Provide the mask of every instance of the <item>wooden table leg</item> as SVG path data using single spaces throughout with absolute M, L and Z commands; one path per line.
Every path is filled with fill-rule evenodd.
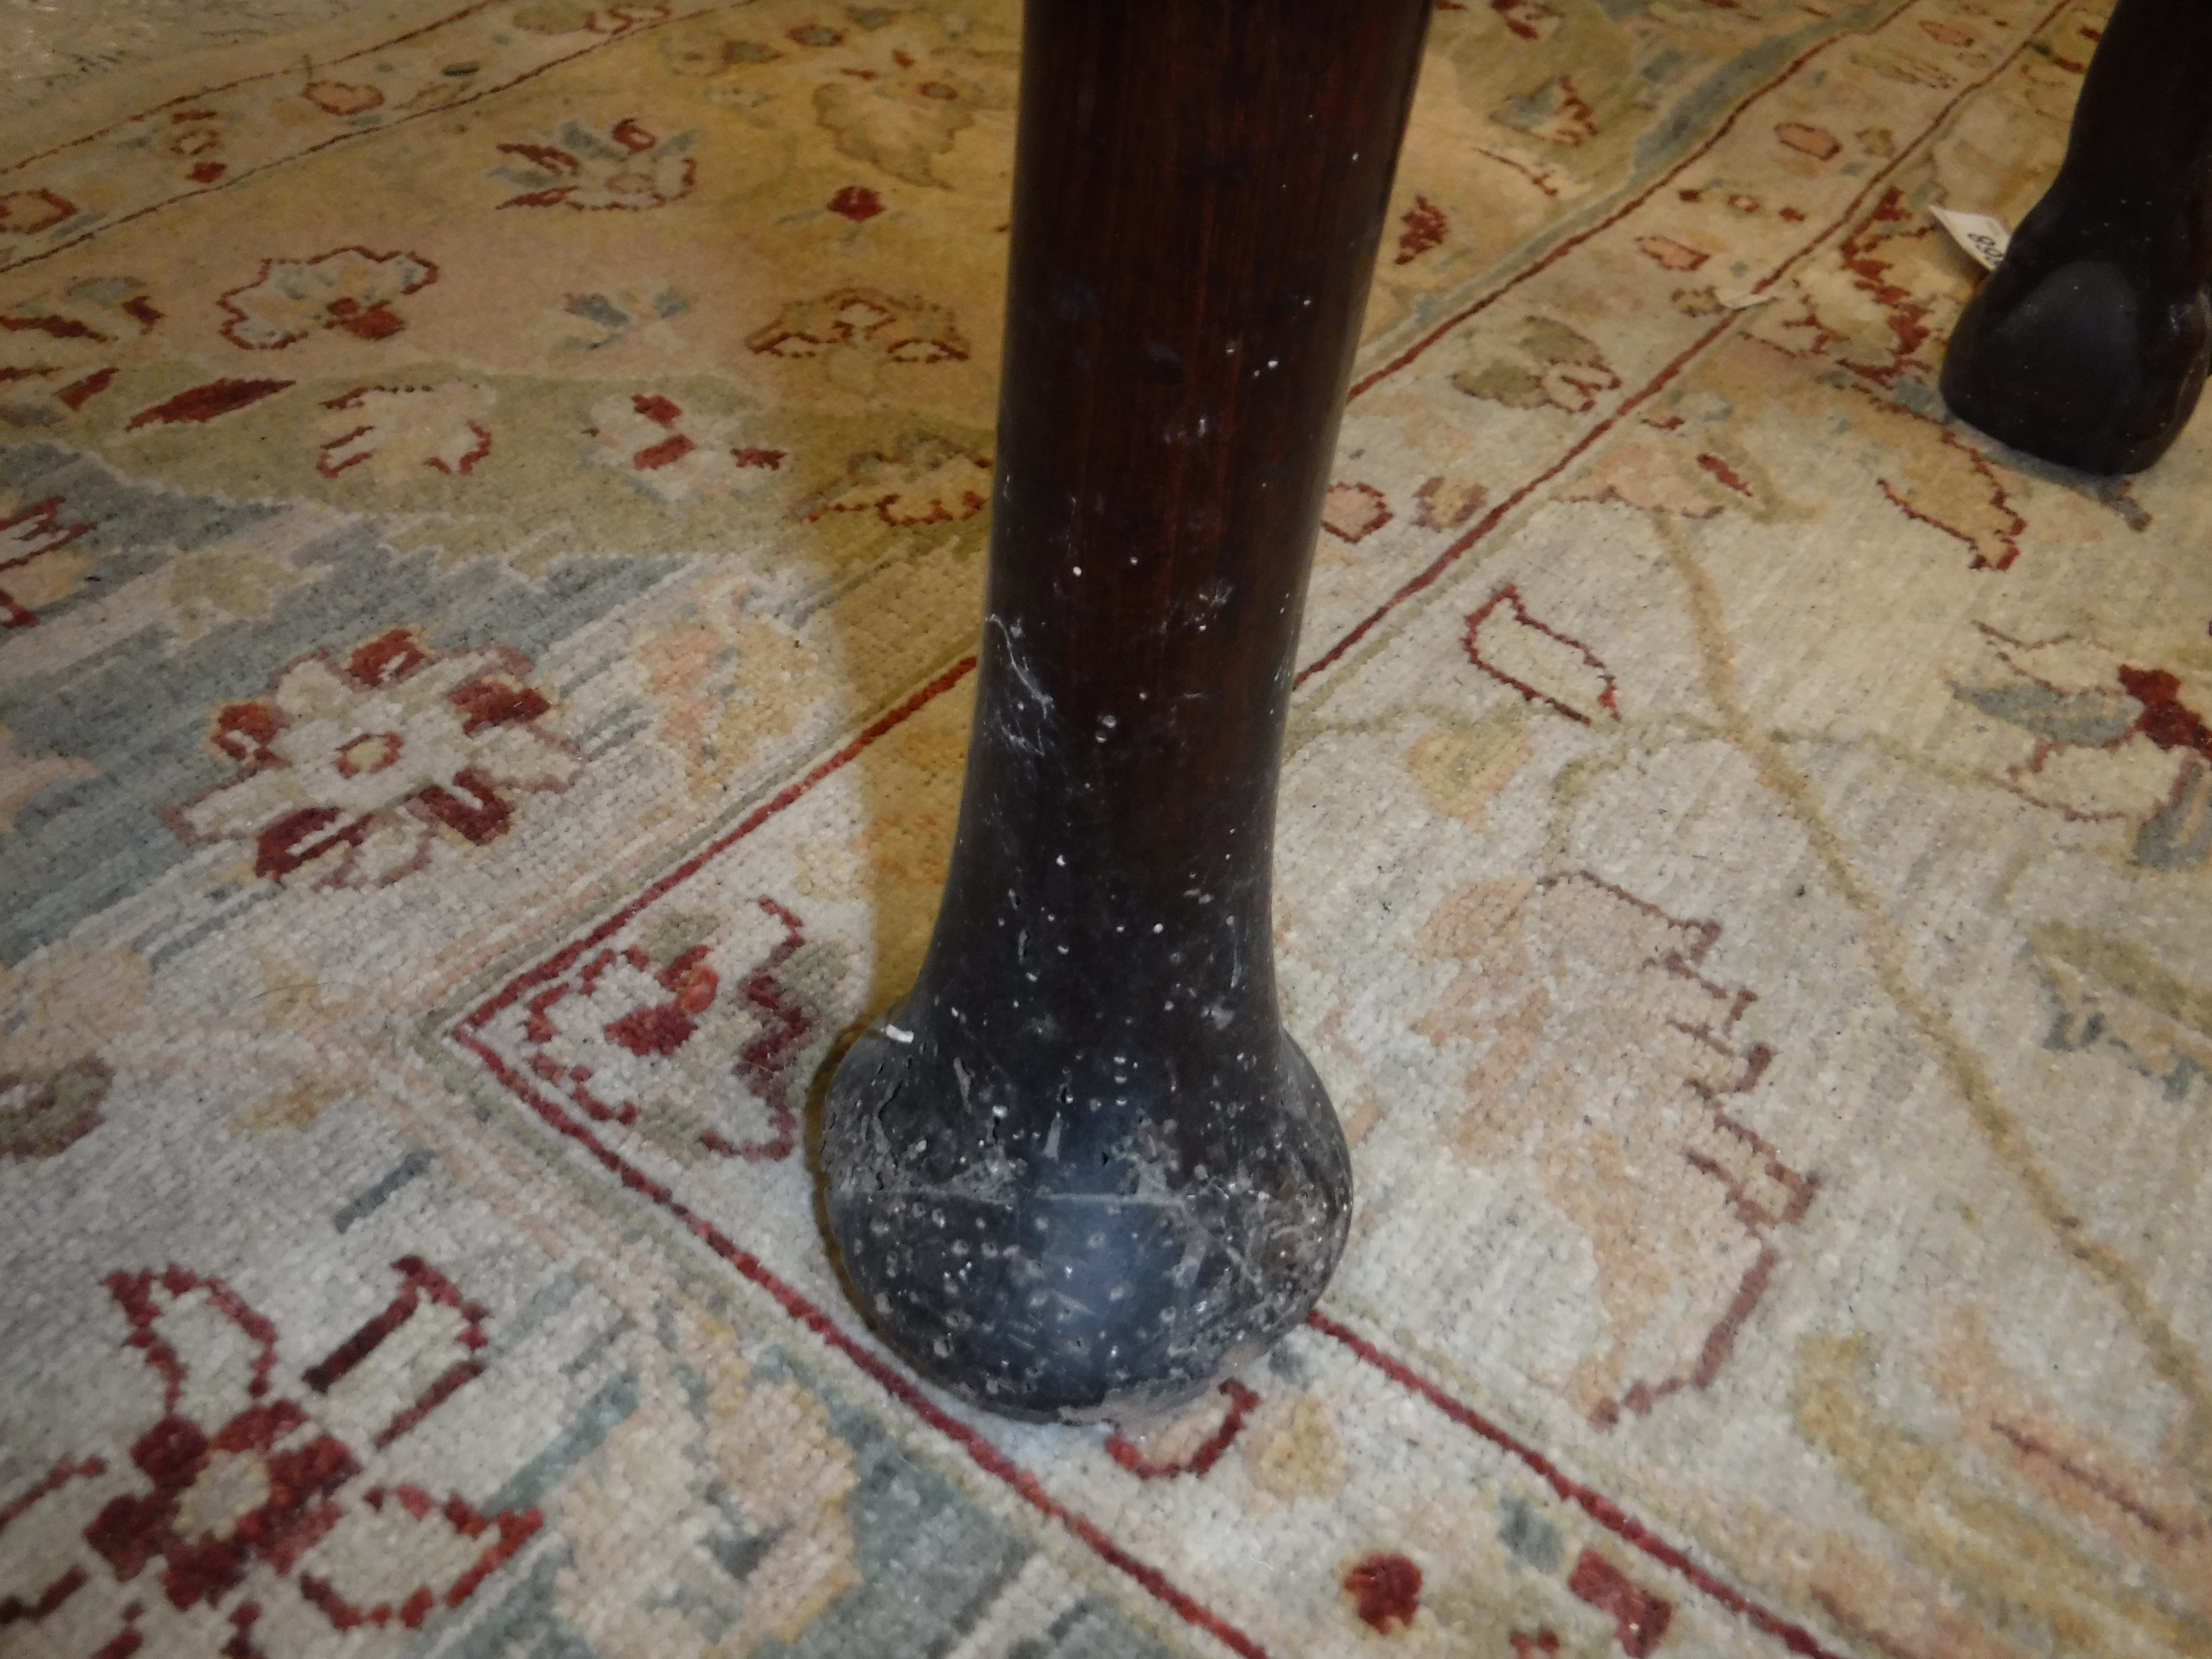
M 2103 474 L 2130 473 L 2152 465 L 2181 432 L 2196 406 L 2212 356 L 2212 313 L 2205 292 L 2212 276 L 2212 6 L 2204 0 L 2119 0 L 2085 77 L 2065 162 L 2051 189 L 2022 222 L 1999 270 L 1981 287 L 1954 326 L 1942 377 L 1942 392 L 1954 412 L 1994 437 L 2044 459 Z
M 1170 1405 L 1257 1354 L 1310 1309 L 1342 1250 L 1351 1205 L 1348 1153 L 1332 1107 L 1278 1015 L 1269 915 L 1273 805 L 1294 647 L 1332 451 L 1431 0 L 1029 0 L 994 520 L 975 721 L 952 868 L 926 964 L 910 995 L 854 1045 L 832 1085 L 822 1144 L 830 1227 L 863 1310 L 917 1370 L 969 1400 L 1016 1415 L 1083 1417 Z

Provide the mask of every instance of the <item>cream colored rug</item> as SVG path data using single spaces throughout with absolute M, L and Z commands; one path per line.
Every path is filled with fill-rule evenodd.
M 921 1389 L 863 1330 L 824 1259 L 804 1146 L 826 1054 L 915 970 L 956 809 L 984 552 L 1016 71 L 1014 9 L 657 0 L 216 0 L 9 10 L 0 192 L 0 1654 L 1046 1659 L 1171 1655 L 1991 1658 L 2212 1653 L 2212 426 L 2124 486 L 2055 472 L 1947 423 L 1932 380 L 1973 267 L 1928 218 L 1936 203 L 2017 218 L 2055 166 L 2100 8 L 2040 0 L 1440 0 L 1316 565 L 1282 804 L 1279 942 L 1291 1014 L 1353 1138 L 1361 1198 L 1345 1267 L 1310 1328 L 1177 1421 L 1142 1433 L 999 1424 Z

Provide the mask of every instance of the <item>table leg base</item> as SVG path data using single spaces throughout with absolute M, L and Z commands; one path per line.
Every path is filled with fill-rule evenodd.
M 1133 1081 L 1162 1073 L 1139 1056 L 1122 1055 L 1125 1094 L 1087 1098 L 1068 1085 L 1042 1142 L 1002 1127 L 1039 1118 L 1036 1103 L 999 1115 L 982 1103 L 1006 1075 L 920 1016 L 911 1026 L 901 1007 L 862 1036 L 839 1070 L 829 1099 L 823 1142 L 829 1218 L 858 1303 L 890 1343 L 927 1379 L 980 1407 L 1020 1419 L 1066 1421 L 1139 1418 L 1174 1407 L 1260 1355 L 1310 1310 L 1342 1255 L 1352 1193 L 1348 1150 L 1334 1113 L 1310 1062 L 1286 1033 L 1250 1065 L 1213 1066 L 1212 1099 L 1161 1095 Z M 1073 1069 L 1029 1065 L 1024 1076 L 1075 1075 Z
M 2025 235 L 1960 315 L 1946 358 L 1940 387 L 1952 412 L 1993 438 L 2047 461 L 2108 477 L 2138 472 L 2154 465 L 2185 429 L 2197 405 L 2212 361 L 2212 307 L 2203 291 L 2165 292 L 2120 260 L 2092 253 L 2052 257 Z
M 2106 476 L 2137 472 L 2156 462 L 2190 421 L 2212 362 L 2212 9 L 2201 0 L 2118 0 L 2087 70 L 2063 165 L 2051 190 L 2023 221 L 2002 264 L 1967 304 L 1954 330 L 1942 374 L 1942 394 L 1954 413 L 1992 437 L 2045 460 Z

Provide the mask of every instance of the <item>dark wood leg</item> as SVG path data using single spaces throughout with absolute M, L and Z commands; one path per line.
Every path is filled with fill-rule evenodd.
M 1954 413 L 1996 438 L 2045 459 L 2100 473 L 2130 473 L 2152 465 L 2186 426 L 2206 378 L 2212 321 L 2205 289 L 2212 276 L 2212 6 L 2204 0 L 2119 0 L 2086 76 L 2065 162 L 2053 187 L 2022 223 L 2002 265 L 1970 302 L 1952 333 L 1941 390 Z
M 1270 918 L 1272 819 L 1294 646 L 1331 454 L 1431 0 L 1029 0 L 995 511 L 975 721 L 953 864 L 927 960 L 910 995 L 855 1044 L 832 1085 L 822 1141 L 830 1224 L 863 1310 L 920 1371 L 971 1401 L 1014 1415 L 1085 1417 L 1171 1405 L 1260 1352 L 1311 1308 L 1342 1249 L 1350 1209 L 1349 1156 L 1332 1107 L 1278 1015 Z

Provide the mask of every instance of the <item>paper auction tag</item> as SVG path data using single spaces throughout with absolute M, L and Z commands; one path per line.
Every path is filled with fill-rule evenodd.
M 1929 212 L 1969 255 L 1987 270 L 1995 270 L 2008 250 L 2010 232 L 2002 221 L 1989 216 L 1956 211 L 1940 206 L 1930 206 Z

